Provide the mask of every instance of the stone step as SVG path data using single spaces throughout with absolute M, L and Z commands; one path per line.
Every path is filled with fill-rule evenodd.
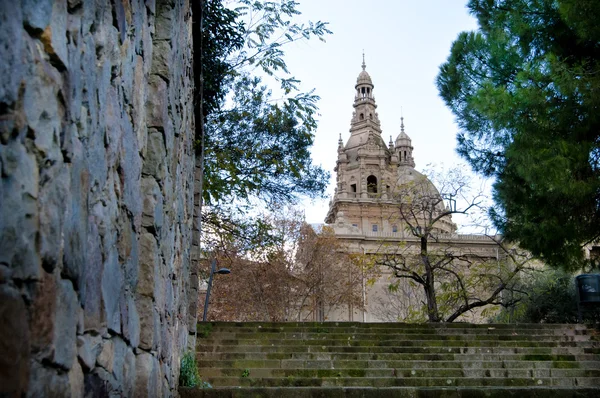
M 460 324 L 304 323 L 260 323 L 212 323 L 205 338 L 198 339 L 197 357 L 203 379 L 213 385 L 215 391 L 233 392 L 226 387 L 236 387 L 235 393 L 227 396 L 245 396 L 244 391 L 256 391 L 257 387 L 270 389 L 285 397 L 311 396 L 328 397 L 325 392 L 350 396 L 356 391 L 392 391 L 416 398 L 424 395 L 419 391 L 442 391 L 443 397 L 466 395 L 483 388 L 486 394 L 501 390 L 502 398 L 528 395 L 513 395 L 523 387 L 548 393 L 548 386 L 586 391 L 583 387 L 597 387 L 596 393 L 600 392 L 600 336 L 597 331 L 582 325 L 482 325 Z
M 200 373 L 203 378 L 228 377 L 273 378 L 287 378 L 291 377 L 304 378 L 337 378 L 341 377 L 380 378 L 434 378 L 438 377 L 457 378 L 560 378 L 587 378 L 591 377 L 600 379 L 600 369 L 532 369 L 472 368 L 468 369 L 450 368 L 424 368 L 420 369 L 408 368 L 338 368 L 334 369 L 302 368 L 289 369 L 275 368 L 236 368 L 201 368 Z
M 439 354 L 446 353 L 493 353 L 556 354 L 560 352 L 564 352 L 568 354 L 595 354 L 600 353 L 600 349 L 589 348 L 574 346 L 533 346 L 529 347 L 517 346 L 472 346 L 468 347 L 462 346 L 433 346 L 435 347 L 421 345 L 411 346 L 353 346 L 309 345 L 271 345 L 267 346 L 257 345 L 216 345 L 214 346 L 203 347 L 204 352 L 247 352 L 291 353 L 302 352 L 316 353 L 318 352 L 341 353 L 395 353 L 400 354 L 423 353 Z
M 446 361 L 429 361 L 425 360 L 405 361 L 383 360 L 368 360 L 364 361 L 358 360 L 294 360 L 290 359 L 276 360 L 242 360 L 198 360 L 198 365 L 201 369 L 214 368 L 234 368 L 241 369 L 250 368 L 254 369 L 263 368 L 276 368 L 337 369 L 356 368 L 365 369 L 398 368 L 425 369 L 429 368 L 482 369 L 516 369 L 520 368 L 527 369 L 600 369 L 600 360 L 596 361 L 531 361 L 509 360 L 485 361 L 464 361 L 460 360 Z
M 317 329 L 333 329 L 337 328 L 356 329 L 433 329 L 474 329 L 479 330 L 508 329 L 521 330 L 530 329 L 571 330 L 588 330 L 593 329 L 593 325 L 575 324 L 486 324 L 454 323 L 429 323 L 425 324 L 399 323 L 373 323 L 351 322 L 246 322 L 242 323 L 224 322 L 212 322 L 210 326 L 214 329 L 263 329 L 267 328 L 276 329 L 286 329 L 295 328 L 308 329 L 312 328 Z M 199 323 L 198 328 L 202 327 L 204 323 Z
M 530 333 L 530 331 L 499 330 L 489 331 L 451 329 L 447 330 L 424 330 L 418 329 L 403 331 L 382 329 L 383 333 L 379 331 L 371 331 L 355 330 L 347 332 L 334 331 L 330 332 L 318 332 L 302 330 L 294 331 L 258 331 L 254 330 L 245 332 L 214 330 L 203 341 L 208 341 L 214 339 L 308 339 L 312 340 L 323 339 L 340 339 L 351 337 L 358 339 L 391 339 L 401 337 L 417 338 L 423 340 L 438 338 L 448 340 L 460 338 L 491 339 L 516 339 L 520 336 L 541 338 L 564 337 L 570 337 L 574 340 L 598 340 L 598 336 L 587 330 L 569 330 L 563 331 L 546 329 Z
M 393 353 L 332 353 L 322 352 L 318 353 L 298 352 L 281 353 L 249 352 L 234 353 L 228 352 L 201 352 L 197 353 L 198 360 L 267 360 L 271 359 L 280 360 L 376 360 L 416 361 L 420 360 L 429 361 L 452 361 L 456 360 L 467 361 L 505 361 L 509 360 L 533 362 L 544 361 L 600 361 L 600 355 L 592 354 L 580 354 L 574 355 L 566 349 L 555 349 L 549 350 L 545 349 L 540 353 L 540 349 L 533 349 L 533 353 L 475 353 L 457 354 L 449 353 L 438 354 L 416 353 L 403 354 Z
M 529 377 L 519 378 L 495 377 L 476 378 L 472 377 L 350 377 L 287 377 L 283 378 L 273 377 L 258 378 L 237 376 L 239 377 L 209 377 L 205 379 L 212 385 L 221 387 L 230 386 L 253 387 L 301 387 L 330 386 L 359 387 L 397 387 L 401 386 L 422 387 L 440 387 L 467 386 L 476 387 L 499 386 L 568 386 L 595 387 L 600 386 L 600 378 L 590 377 L 558 377 L 552 378 L 548 377 L 534 378 Z
M 179 388 L 181 398 L 283 398 L 287 397 L 294 398 L 413 398 L 421 397 L 436 398 L 504 398 L 510 397 L 527 398 L 597 398 L 600 394 L 600 388 L 586 387 L 488 387 L 484 389 L 477 387 L 454 387 L 450 388 L 444 387 L 427 387 L 423 388 L 405 387 L 372 388 L 366 387 L 298 387 L 294 388 L 278 387 L 224 387 L 207 389 Z
M 340 338 L 303 339 L 299 338 L 285 339 L 280 338 L 262 339 L 216 339 L 205 340 L 201 343 L 203 347 L 234 345 L 238 346 L 255 345 L 276 345 L 280 346 L 303 345 L 354 346 L 422 346 L 435 347 L 439 346 L 452 347 L 465 346 L 469 347 L 488 346 L 520 347 L 600 347 L 600 341 L 592 341 L 588 339 L 573 342 L 574 336 L 560 336 L 544 338 L 538 338 L 522 336 L 513 336 L 509 339 L 485 338 L 489 336 L 479 336 L 479 338 L 465 338 L 461 337 L 453 338 L 417 339 L 419 338 L 409 339 L 405 336 L 395 339 L 361 339 L 349 336 Z

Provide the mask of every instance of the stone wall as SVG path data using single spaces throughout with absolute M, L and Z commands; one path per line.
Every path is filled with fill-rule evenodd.
M 195 309 L 188 296 L 196 286 L 189 285 L 194 273 L 190 268 L 194 182 L 191 8 L 187 0 L 0 0 L 0 396 L 101 396 L 175 396 L 180 359 L 194 335 Z

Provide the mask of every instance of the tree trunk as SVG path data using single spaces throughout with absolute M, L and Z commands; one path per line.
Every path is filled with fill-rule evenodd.
M 440 322 L 440 319 L 437 306 L 437 302 L 434 283 L 435 283 L 433 271 L 428 258 L 428 243 L 427 234 L 420 237 L 421 243 L 421 259 L 424 265 L 426 274 L 424 288 L 427 304 L 427 313 L 429 322 Z

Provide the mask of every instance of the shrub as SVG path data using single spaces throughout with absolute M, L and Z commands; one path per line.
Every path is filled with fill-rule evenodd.
M 203 382 L 201 381 L 196 360 L 192 352 L 188 352 L 181 358 L 181 365 L 180 370 L 179 385 L 185 387 L 195 387 Z
M 498 315 L 490 320 L 494 322 L 507 323 L 578 323 L 577 294 L 575 284 L 575 276 L 565 271 L 547 268 L 542 271 L 536 272 L 534 277 L 524 282 L 518 290 L 523 291 L 521 301 L 511 308 L 503 308 Z M 587 310 L 582 313 L 584 321 L 592 322 L 600 320 L 600 309 Z

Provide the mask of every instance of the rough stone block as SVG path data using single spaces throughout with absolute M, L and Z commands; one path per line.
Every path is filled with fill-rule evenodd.
M 135 303 L 135 301 L 128 291 L 127 293 L 123 295 L 123 301 L 121 304 L 121 312 L 123 336 L 128 340 L 131 347 L 136 348 L 138 347 L 140 340 L 140 320 Z
M 134 396 L 135 391 L 136 369 L 136 356 L 131 348 L 132 347 L 128 347 L 125 355 L 123 371 L 124 382 L 123 385 L 123 396 Z
M 54 326 L 54 355 L 53 362 L 63 368 L 70 369 L 75 361 L 77 351 L 76 338 L 78 315 L 78 307 L 77 297 L 71 281 L 67 280 L 60 280 L 57 284 L 56 307 L 56 312 L 54 316 L 55 325 Z
M 24 25 L 31 30 L 41 32 L 49 25 L 52 14 L 53 2 L 52 0 L 22 0 L 23 20 Z M 12 8 L 17 8 L 13 3 Z M 8 5 L 10 3 L 4 3 Z
M 40 209 L 39 214 L 39 244 L 43 267 L 49 272 L 62 263 L 63 237 L 65 207 L 70 207 L 70 196 L 67 195 L 70 191 L 70 178 L 65 167 L 61 165 L 56 167 L 53 178 L 46 183 L 40 190 L 38 201 Z M 72 268 L 68 271 L 76 282 L 78 277 L 77 271 Z
M 84 375 L 81 366 L 76 361 L 68 374 L 68 378 L 70 389 L 70 397 L 83 397 L 85 389 L 84 382 Z
M 44 366 L 36 361 L 31 361 L 31 371 L 29 381 L 29 388 L 27 394 L 28 397 L 69 397 L 71 390 L 69 384 L 69 379 L 68 374 L 55 368 Z
M 88 255 L 86 248 L 87 244 L 88 222 L 88 215 L 87 200 L 89 189 L 89 174 L 86 167 L 87 165 L 83 157 L 84 151 L 83 147 L 80 141 L 76 137 L 73 147 L 73 158 L 70 167 L 70 189 L 72 194 L 68 196 L 69 198 L 69 207 L 65 215 L 64 226 L 63 273 L 66 277 L 72 280 L 76 284 L 76 288 L 82 292 L 81 297 L 86 296 L 84 291 L 86 281 L 83 276 L 84 272 L 83 268 L 88 263 L 87 259 Z
M 84 305 L 84 320 L 85 330 L 91 330 L 99 332 L 105 324 L 104 305 L 102 298 L 102 280 L 104 272 L 104 264 L 102 258 L 100 235 L 96 224 L 92 219 L 89 223 L 89 227 L 86 245 L 87 249 L 86 258 L 87 256 L 87 262 L 84 269 L 85 293 L 82 297 L 82 301 Z
M 115 333 L 121 333 L 120 310 L 119 308 L 121 293 L 123 285 L 123 277 L 121 267 L 118 261 L 118 256 L 116 246 L 109 249 L 106 260 L 104 263 L 104 268 L 102 276 L 102 299 L 105 309 L 105 315 L 107 323 L 107 327 Z
M 150 73 L 168 81 L 171 79 L 170 72 L 171 67 L 170 64 L 173 58 L 171 55 L 172 50 L 170 44 L 165 40 L 163 41 L 155 41 L 154 45 L 152 63 Z M 167 93 L 165 91 L 165 98 Z
M 40 279 L 33 287 L 30 324 L 32 348 L 34 353 L 41 358 L 47 359 L 51 359 L 54 349 L 53 345 L 54 341 L 54 331 L 56 320 L 55 320 L 58 291 L 56 275 L 43 272 Z
M 68 67 L 67 36 L 66 38 L 67 24 L 67 0 L 54 0 L 52 3 L 52 10 L 51 14 L 50 25 L 46 26 L 41 36 L 41 40 L 44 45 L 46 51 L 54 62 L 62 69 Z
M 154 297 L 155 281 L 158 276 L 157 269 L 160 260 L 158 254 L 158 248 L 155 236 L 149 233 L 145 233 L 140 236 L 139 242 L 140 252 L 140 256 L 138 276 L 138 283 L 136 293 L 139 295 L 150 297 Z
M 89 371 L 93 369 L 96 363 L 96 359 L 102 347 L 102 338 L 98 335 L 93 336 L 89 334 L 85 334 L 81 336 L 78 336 L 77 340 L 78 352 L 78 358 L 83 367 L 84 371 Z
M 0 285 L 0 352 L 3 352 L 0 356 L 0 396 L 21 396 L 23 392 L 27 391 L 29 374 L 30 337 L 29 326 L 27 318 L 27 311 L 23 300 L 20 296 L 19 292 L 5 285 Z
M 157 359 L 151 354 L 144 352 L 136 356 L 136 369 L 135 390 L 138 395 L 152 397 L 159 396 L 160 372 Z
M 0 263 L 8 264 L 14 271 L 12 277 L 20 280 L 39 279 L 41 272 L 41 261 L 35 245 L 38 228 L 37 222 L 38 212 L 37 198 L 38 194 L 38 166 L 34 155 L 27 153 L 26 149 L 19 142 L 12 141 L 8 146 L 0 146 L 0 160 L 4 177 L 0 181 L 0 200 L 2 204 L 0 208 Z
M 148 128 L 163 129 L 167 122 L 168 117 L 167 98 L 167 83 L 161 78 L 157 76 L 150 76 L 146 100 L 146 108 L 147 124 Z
M 132 113 L 133 127 L 138 143 L 138 148 L 143 151 L 146 146 L 147 137 L 146 116 L 146 108 L 145 104 L 146 100 L 146 88 L 145 81 L 146 77 L 143 70 L 144 58 L 137 54 L 135 64 L 133 97 L 132 101 L 133 105 Z
M 140 318 L 140 340 L 139 347 L 145 350 L 155 350 L 158 346 L 157 340 L 159 337 L 159 332 L 158 332 L 160 321 L 157 313 L 154 307 L 154 303 L 151 297 L 139 296 L 136 301 L 136 304 Z
M 24 38 L 25 33 L 21 28 L 23 21 L 23 16 L 21 11 L 21 7 L 17 6 L 7 1 L 0 2 L 0 58 L 3 62 L 0 62 L 0 102 L 11 104 L 17 100 L 19 86 L 22 74 L 21 61 L 21 56 L 24 46 Z
M 141 189 L 142 188 L 143 203 L 142 222 L 142 226 L 153 232 L 155 231 L 159 232 L 163 224 L 163 196 L 159 186 L 155 179 L 152 177 L 146 177 L 142 179 Z
M 108 372 L 112 374 L 113 370 L 115 351 L 115 344 L 113 339 L 104 339 L 103 341 L 102 348 L 97 358 L 97 364 L 106 370 Z

